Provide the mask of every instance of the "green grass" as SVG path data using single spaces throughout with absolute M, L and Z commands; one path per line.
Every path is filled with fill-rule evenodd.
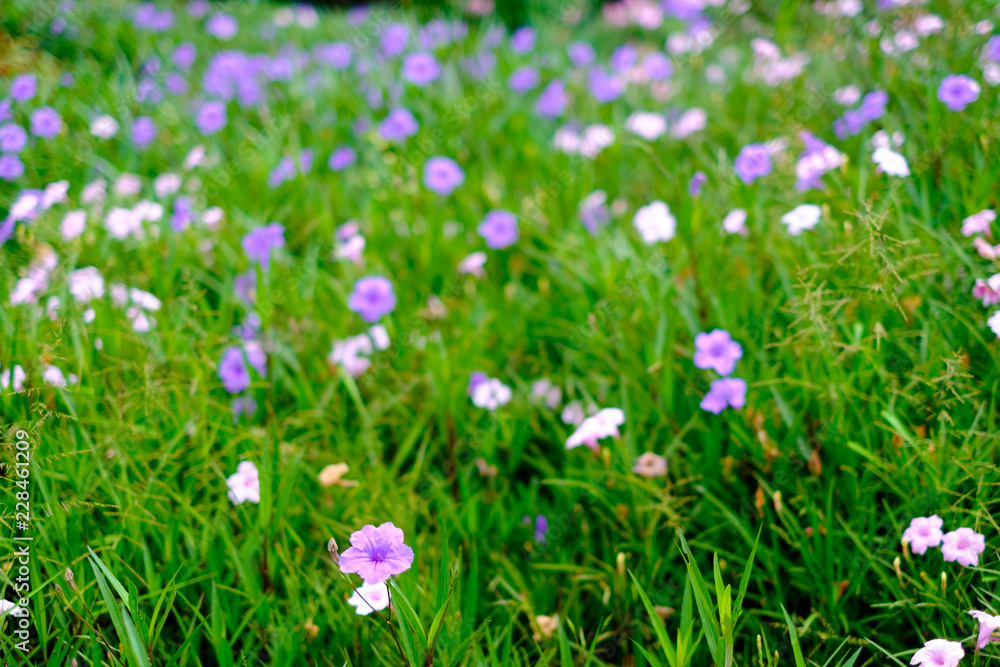
M 370 523 L 395 522 L 416 554 L 413 569 L 399 576 L 393 620 L 411 664 L 420 661 L 437 618 L 434 665 L 774 665 L 854 666 L 904 663 L 929 638 L 966 641 L 966 665 L 995 662 L 992 647 L 974 658 L 972 608 L 998 611 L 998 345 L 970 288 L 996 271 L 959 232 L 963 217 L 995 205 L 1000 107 L 991 86 L 963 113 L 949 112 L 933 95 L 940 78 L 955 71 L 982 80 L 973 23 L 991 16 L 986 4 L 928 4 L 949 26 L 917 48 L 929 64 L 882 54 L 863 28 L 873 9 L 851 19 L 822 18 L 806 3 L 751 10 L 786 52 L 807 49 L 813 58 L 802 77 L 774 88 L 740 79 L 751 48 L 741 19 L 714 9 L 721 32 L 708 52 L 675 58 L 674 96 L 667 104 L 632 86 L 621 100 L 598 107 L 574 80 L 572 117 L 615 126 L 618 140 L 593 161 L 556 154 L 549 145 L 558 123 L 541 122 L 504 81 L 527 58 L 501 48 L 497 74 L 478 84 L 458 74 L 457 57 L 469 54 L 487 24 L 471 24 L 472 39 L 440 52 L 447 74 L 432 90 L 404 87 L 401 99 L 422 125 L 404 147 L 350 138 L 354 120 L 371 116 L 353 78 L 313 90 L 300 78 L 272 87 L 266 109 L 230 107 L 228 128 L 205 140 L 194 129 L 189 94 L 151 110 L 131 96 L 140 62 L 189 38 L 198 46 L 198 77 L 217 44 L 178 6 L 176 29 L 159 35 L 134 30 L 126 4 L 79 1 L 69 20 L 78 34 L 52 37 L 33 3 L 15 2 L 0 12 L 11 41 L 0 42 L 0 78 L 28 70 L 40 76 L 39 99 L 59 110 L 69 131 L 24 153 L 29 171 L 18 184 L 0 184 L 0 209 L 6 210 L 20 189 L 67 178 L 74 203 L 84 182 L 126 171 L 148 178 L 177 169 L 192 145 L 203 142 L 219 163 L 199 170 L 196 204 L 225 208 L 223 228 L 170 232 L 168 210 L 159 239 L 112 241 L 92 214 L 83 238 L 68 242 L 59 236 L 60 207 L 19 230 L 0 250 L 0 367 L 19 363 L 29 372 L 26 392 L 0 392 L 4 450 L 2 555 L 15 552 L 15 430 L 30 432 L 32 654 L 16 653 L 11 619 L 0 636 L 4 654 L 34 665 L 281 665 L 399 665 L 399 651 L 384 623 L 355 615 L 325 546 Z M 251 390 L 260 410 L 235 422 L 215 367 L 248 309 L 233 295 L 234 277 L 250 268 L 239 241 L 249 229 L 274 220 L 286 225 L 286 237 L 257 293 L 270 364 Z M 345 304 L 355 279 L 372 273 L 390 277 L 400 302 L 384 321 L 394 344 L 355 379 L 327 365 L 331 342 L 364 330 Z M 137 335 L 107 297 L 93 303 L 98 319 L 86 326 L 65 284 L 70 269 L 90 266 L 164 300 L 153 331 Z M 749 382 L 746 408 L 713 416 L 697 407 L 713 375 L 693 367 L 694 335 L 724 327 L 744 346 L 737 374 Z M 526 398 L 538 377 L 550 377 L 572 399 L 625 410 L 622 438 L 602 440 L 602 453 L 563 447 L 573 428 Z M 969 525 L 988 539 L 978 569 L 904 552 L 899 539 L 911 518 L 937 513 L 948 530 Z M 533 7 L 541 50 L 561 54 L 570 39 L 590 39 L 603 59 L 627 39 L 657 49 L 677 22 L 652 32 L 559 22 L 551 8 Z M 848 83 L 889 92 L 888 114 L 857 137 L 837 142 L 829 128 L 841 111 L 831 92 Z M 623 130 L 628 113 L 669 107 L 707 109 L 709 127 L 687 139 L 644 142 Z M 483 246 L 474 228 L 492 207 L 519 212 L 521 240 L 509 250 L 490 251 L 484 280 L 456 274 L 458 260 Z M 802 194 L 792 188 L 800 129 L 811 130 L 847 154 L 848 164 L 824 177 L 825 191 Z M 6 296 L 44 243 L 61 258 L 47 292 L 63 302 L 57 321 Z M 792 142 L 770 176 L 746 187 L 732 173 L 733 158 L 743 144 L 782 137 Z M 665 200 L 678 217 L 677 239 L 644 247 L 630 224 L 635 209 L 655 199 Z M 903 131 L 912 177 L 874 174 L 869 141 L 877 128 Z M 466 183 L 446 199 L 420 186 L 422 162 L 434 154 L 452 156 L 466 169 Z M 577 220 L 578 202 L 598 187 L 628 207 L 594 239 Z M 465 387 L 474 369 L 499 378 L 514 389 L 514 401 L 493 415 L 470 404 Z M 274 7 L 249 3 L 231 8 L 242 29 L 228 47 L 270 53 L 275 46 L 257 35 Z M 232 506 L 224 482 L 242 459 L 255 461 L 261 471 L 261 503 Z M 367 241 L 364 268 L 330 259 L 337 225 L 359 219 Z M 318 27 L 283 32 L 293 45 L 365 37 L 338 15 L 324 15 Z M 265 180 L 282 155 L 317 149 L 313 171 L 271 192 Z M 798 238 L 789 236 L 778 218 L 804 201 L 824 205 L 824 220 Z M 126 140 L 130 117 L 152 114 L 161 137 L 139 153 Z M 668 476 L 650 480 L 631 473 L 635 458 L 648 450 L 669 458 Z M 359 152 L 358 166 L 339 175 L 324 167 L 330 149 L 349 140 Z M 325 465 L 344 460 L 359 486 L 322 488 L 315 477 Z M 98 111 L 113 114 L 124 127 L 118 138 L 100 143 L 85 130 Z M 735 205 L 750 211 L 748 237 L 720 235 L 720 220 Z M 61 390 L 41 382 L 44 362 L 81 376 L 80 385 Z M 3 555 L 0 596 L 13 601 L 18 563 Z M 537 544 L 521 517 L 548 516 L 548 543 Z M 711 177 L 697 200 L 687 196 L 688 178 L 699 169 Z M 443 320 L 424 316 L 431 294 L 448 307 Z M 374 21 L 409 20 L 405 9 L 377 9 Z M 551 637 L 540 632 L 537 615 L 559 616 Z M 726 81 L 706 83 L 709 64 L 723 64 Z M 498 467 L 496 478 L 479 475 L 478 458 Z M 55 84 L 66 71 L 77 79 L 70 91 Z M 673 609 L 661 625 L 654 606 Z

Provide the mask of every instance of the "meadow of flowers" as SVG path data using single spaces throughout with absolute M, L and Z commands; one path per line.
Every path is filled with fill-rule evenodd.
M 823 0 L 758 4 L 745 0 L 527 1 L 519 21 L 500 20 L 494 0 L 457 0 L 436 8 L 389 3 L 332 12 L 294 4 L 76 0 L 0 1 L 0 482 L 0 658 L 28 665 L 457 665 L 981 666 L 1000 660 L 1000 416 L 1000 200 L 1000 11 L 988 3 L 935 0 Z

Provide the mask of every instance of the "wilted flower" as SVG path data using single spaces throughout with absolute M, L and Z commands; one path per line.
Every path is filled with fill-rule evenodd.
M 366 585 L 374 585 L 383 583 L 391 576 L 399 574 L 411 568 L 414 556 L 412 549 L 404 543 L 404 533 L 391 522 L 386 522 L 377 527 L 373 525 L 367 525 L 352 534 L 350 540 L 352 545 L 340 557 L 340 570 L 345 573 L 355 573 L 362 577 Z
M 920 649 L 912 656 L 910 664 L 922 667 L 956 667 L 964 654 L 961 643 L 942 639 L 934 639 L 925 643 L 924 647 Z
M 341 463 L 327 465 L 321 471 L 318 476 L 318 481 L 322 486 L 327 487 L 334 485 L 338 485 L 344 487 L 355 486 L 359 483 L 355 480 L 343 480 L 343 476 L 349 472 L 349 465 L 341 461 Z
M 367 615 L 373 612 L 382 611 L 389 605 L 390 599 L 387 585 L 384 583 L 378 583 L 370 585 L 365 584 L 355 589 L 352 595 L 347 601 L 350 605 L 356 607 L 356 613 L 359 615 Z
M 227 478 L 227 485 L 229 489 L 227 496 L 235 506 L 244 502 L 260 503 L 260 486 L 258 469 L 252 461 L 241 461 L 237 467 L 237 472 Z
M 956 561 L 966 567 L 973 567 L 977 565 L 979 556 L 985 549 L 985 537 L 967 526 L 944 534 L 941 549 L 946 562 Z
M 909 526 L 902 535 L 903 542 L 908 543 L 913 553 L 924 555 L 928 547 L 936 547 L 940 545 L 943 537 L 941 529 L 943 521 L 939 516 L 934 515 L 930 517 L 919 517 L 912 519 Z
M 666 458 L 651 452 L 646 452 L 637 459 L 632 471 L 637 474 L 648 477 L 657 477 L 665 475 L 667 471 L 668 465 Z

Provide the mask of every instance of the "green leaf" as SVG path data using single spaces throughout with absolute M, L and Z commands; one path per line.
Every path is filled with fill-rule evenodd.
M 560 663 L 560 667 L 574 667 L 572 654 L 564 627 L 564 619 L 560 618 L 557 626 Z
M 391 594 L 391 598 L 399 603 L 397 608 L 403 621 L 409 625 L 415 636 L 420 642 L 422 646 L 427 647 L 427 637 L 421 625 L 418 617 L 409 601 L 394 579 L 390 579 L 391 585 L 394 592 Z
M 649 621 L 658 640 L 669 665 L 673 667 L 677 666 L 677 651 L 667 632 L 662 620 L 656 612 L 654 606 L 633 573 L 629 570 L 629 574 L 645 609 L 649 617 Z
M 681 553 L 685 561 L 690 581 L 692 585 L 700 617 L 706 627 L 705 636 L 711 654 L 717 665 L 722 663 L 718 648 L 718 641 L 720 637 L 720 629 L 714 613 L 714 609 L 707 586 L 700 572 L 694 562 L 693 556 L 682 532 L 678 529 L 677 534 L 681 544 Z
M 792 645 L 795 663 L 796 667 L 805 667 L 805 662 L 802 653 L 796 629 L 783 604 L 782 603 L 781 607 L 789 632 L 790 640 Z
M 131 619 L 128 611 L 124 604 L 122 606 L 122 617 L 125 630 L 125 634 L 124 638 L 129 648 L 129 659 L 130 663 L 139 667 L 149 667 L 150 664 L 143 643 L 137 630 Z

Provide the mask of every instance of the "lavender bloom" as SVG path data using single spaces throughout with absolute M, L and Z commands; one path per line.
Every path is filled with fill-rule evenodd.
M 459 164 L 450 158 L 441 156 L 436 156 L 429 159 L 424 166 L 424 185 L 429 189 L 441 195 L 447 196 L 457 187 L 465 181 L 464 173 Z
M 392 142 L 400 142 L 416 134 L 419 129 L 419 124 L 410 111 L 404 108 L 395 108 L 378 124 L 378 130 L 379 134 L 384 140 Z
M 560 116 L 563 112 L 569 101 L 568 95 L 565 90 L 565 85 L 560 79 L 555 79 L 548 84 L 543 90 L 536 102 L 535 109 L 539 116 L 550 118 L 554 118 Z
M 169 10 L 160 11 L 153 2 L 144 2 L 137 7 L 133 19 L 133 23 L 136 28 L 148 30 L 155 32 L 161 32 L 169 29 L 174 24 L 174 14 Z
M 813 189 L 822 189 L 822 183 L 820 179 L 825 173 L 838 167 L 842 164 L 843 156 L 837 149 L 817 138 L 807 131 L 801 131 L 800 136 L 807 148 L 800 154 L 796 167 L 797 181 L 796 188 L 802 191 Z
M 536 541 L 543 545 L 546 541 L 546 538 L 549 527 L 545 515 L 537 515 L 535 523 L 534 536 Z
M 0 122 L 4 122 L 12 118 L 12 109 L 13 101 L 9 97 L 7 98 L 0 99 Z
M 429 22 L 418 31 L 418 37 L 422 48 L 427 49 L 435 49 L 447 45 L 451 38 L 451 30 L 447 23 L 440 19 L 434 19 Z
M 34 136 L 47 139 L 51 139 L 58 135 L 62 128 L 62 122 L 59 113 L 51 107 L 44 106 L 37 109 L 32 113 L 31 120 L 31 132 Z
M 200 132 L 204 135 L 211 135 L 225 128 L 228 122 L 225 103 L 217 101 L 212 101 L 204 104 L 198 112 L 195 122 Z
M 18 125 L 13 123 L 6 123 L 0 126 L 0 151 L 7 153 L 20 153 L 27 144 L 28 136 L 26 131 Z
M 747 386 L 745 379 L 724 377 L 713 381 L 709 390 L 700 403 L 700 407 L 704 410 L 715 414 L 719 414 L 728 407 L 740 410 L 746 403 L 745 397 Z
M 10 182 L 17 179 L 24 173 L 25 169 L 24 164 L 17 155 L 11 154 L 4 154 L 0 156 L 0 179 Z
M 582 200 L 579 206 L 579 212 L 581 221 L 584 226 L 591 235 L 596 235 L 600 227 L 606 224 L 610 221 L 610 210 L 606 204 L 607 198 L 606 192 L 602 190 L 596 190 Z
M 495 69 L 497 61 L 496 55 L 489 51 L 485 51 L 475 55 L 471 58 L 461 59 L 462 67 L 473 77 L 479 79 L 486 77 Z
M 632 68 L 636 63 L 638 59 L 638 54 L 635 48 L 628 44 L 617 47 L 612 53 L 609 63 L 612 69 L 617 72 L 624 72 Z
M 362 577 L 366 585 L 375 585 L 383 583 L 391 576 L 399 574 L 411 568 L 414 557 L 413 550 L 404 543 L 404 533 L 391 522 L 386 522 L 377 527 L 368 524 L 350 536 L 351 546 L 340 557 L 339 569 L 345 573 L 355 573 Z
M 191 199 L 186 196 L 180 196 L 175 199 L 170 222 L 171 227 L 174 231 L 179 233 L 188 227 L 194 218 Z
M 770 154 L 766 146 L 762 144 L 748 144 L 741 149 L 734 162 L 734 170 L 743 183 L 748 185 L 758 178 L 770 174 L 772 169 Z
M 711 368 L 721 375 L 725 376 L 729 375 L 734 371 L 736 363 L 742 356 L 742 348 L 739 343 L 733 341 L 728 331 L 717 329 L 709 333 L 700 333 L 695 337 L 696 351 L 694 357 L 694 364 L 697 368 L 706 369 Z
M 534 48 L 536 39 L 536 33 L 533 28 L 526 26 L 518 29 L 511 35 L 510 42 L 511 51 L 515 53 L 521 54 L 529 52 Z
M 440 66 L 435 58 L 432 54 L 425 52 L 417 52 L 406 56 L 403 63 L 402 77 L 417 86 L 422 87 L 427 85 L 435 80 L 440 76 L 441 70 Z
M 487 374 L 480 371 L 475 371 L 470 374 L 470 376 L 467 388 L 467 393 L 469 397 L 472 397 L 478 387 L 489 381 L 489 377 Z
M 385 57 L 391 58 L 403 52 L 407 45 L 409 38 L 409 28 L 406 24 L 398 23 L 393 23 L 385 27 L 381 34 L 381 50 Z
M 672 16 L 682 21 L 689 23 L 693 22 L 700 18 L 705 6 L 704 0 L 662 0 L 660 4 L 665 14 Z
M 314 157 L 314 151 L 311 149 L 305 149 L 300 152 L 299 159 L 299 169 L 302 174 L 305 174 L 311 171 Z
M 205 28 L 208 33 L 222 40 L 227 41 L 233 38 L 238 33 L 238 23 L 236 19 L 230 15 L 223 12 L 219 12 L 210 17 L 206 23 Z
M 23 74 L 17 76 L 12 80 L 9 91 L 10 98 L 18 102 L 25 102 L 30 100 L 36 95 L 37 87 L 36 76 L 29 74 Z
M 984 51 L 987 58 L 994 62 L 1000 62 L 1000 35 L 994 35 L 988 41 Z
M 875 90 L 865 95 L 858 110 L 862 121 L 866 123 L 879 119 L 884 115 L 886 106 L 888 101 L 888 94 L 880 90 Z
M 649 79 L 654 81 L 667 79 L 671 77 L 673 73 L 673 66 L 671 61 L 667 55 L 660 52 L 653 52 L 646 56 L 643 62 L 643 71 Z
M 577 67 L 584 67 L 592 63 L 596 56 L 594 49 L 589 43 L 577 41 L 568 45 L 567 52 L 571 62 Z
M 148 117 L 142 116 L 134 120 L 132 128 L 132 137 L 133 143 L 140 147 L 145 147 L 155 139 L 157 131 L 154 121 Z
M 164 86 L 169 93 L 176 95 L 183 95 L 187 93 L 188 89 L 188 84 L 186 79 L 178 73 L 172 72 L 167 75 L 164 80 Z
M 262 269 L 266 272 L 269 262 L 271 249 L 285 246 L 284 227 L 278 223 L 273 223 L 256 229 L 243 236 L 242 245 L 244 251 L 251 260 L 260 264 Z
M 275 189 L 286 181 L 295 177 L 296 173 L 295 163 L 291 157 L 284 157 L 269 175 L 267 181 L 268 188 Z
M 223 386 L 228 393 L 235 394 L 241 393 L 251 386 L 251 377 L 246 362 L 256 369 L 261 377 L 266 377 L 266 356 L 259 344 L 248 342 L 241 347 L 235 346 L 227 348 L 224 352 L 218 366 L 218 374 Z M 244 360 L 244 352 L 246 356 Z
M 588 87 L 594 99 L 600 103 L 608 103 L 620 97 L 624 92 L 624 84 L 616 77 L 610 75 L 600 68 L 594 68 L 590 70 L 588 77 Z
M 333 151 L 329 157 L 327 165 L 333 171 L 341 171 L 352 165 L 356 160 L 356 153 L 350 146 L 342 145 Z
M 485 240 L 488 246 L 493 249 L 501 249 L 514 244 L 519 238 L 517 219 L 515 215 L 509 211 L 497 209 L 489 212 L 478 227 L 478 232 Z
M 945 76 L 937 90 L 937 98 L 950 109 L 957 112 L 963 111 L 967 106 L 978 99 L 981 89 L 980 85 L 973 79 L 965 75 L 952 75 Z
M 321 63 L 332 67 L 337 70 L 343 70 L 349 67 L 353 58 L 353 53 L 349 44 L 342 42 L 334 42 L 330 43 L 317 45 L 313 50 L 313 53 L 316 60 Z
M 356 282 L 348 303 L 349 310 L 358 314 L 366 321 L 372 323 L 377 322 L 383 316 L 392 312 L 396 305 L 396 297 L 393 292 L 392 282 L 381 276 L 369 276 L 360 279 Z
M 697 197 L 700 192 L 702 186 L 707 180 L 707 175 L 703 172 L 699 171 L 694 174 L 690 180 L 688 190 L 690 196 Z
M 537 70 L 531 67 L 523 67 L 514 71 L 509 77 L 507 82 L 509 87 L 516 93 L 522 94 L 536 87 L 539 82 L 539 75 Z

